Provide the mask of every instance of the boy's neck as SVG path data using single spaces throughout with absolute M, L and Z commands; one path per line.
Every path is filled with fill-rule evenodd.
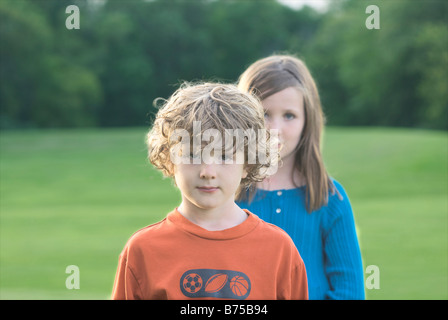
M 236 226 L 242 223 L 247 217 L 247 213 L 245 212 L 233 201 L 217 208 L 209 209 L 205 209 L 197 207 L 187 201 L 183 201 L 177 209 L 182 215 L 193 223 L 209 231 L 218 231 L 228 229 Z

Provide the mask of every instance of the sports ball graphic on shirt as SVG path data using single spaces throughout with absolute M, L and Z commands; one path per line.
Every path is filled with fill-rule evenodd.
M 180 289 L 185 296 L 192 298 L 211 297 L 229 299 L 245 299 L 249 296 L 251 289 L 251 283 L 248 277 L 243 273 L 238 271 L 226 270 L 204 269 L 193 269 L 185 272 L 180 279 Z
M 205 292 L 210 293 L 218 292 L 219 291 L 223 288 L 227 281 L 228 277 L 227 275 L 223 273 L 218 273 L 220 274 L 216 274 L 211 277 L 210 277 L 205 286 Z
M 239 276 L 236 276 L 232 278 L 230 282 L 230 287 L 233 293 L 238 296 L 245 296 L 249 289 L 249 284 L 247 280 L 243 277 Z
M 202 279 L 199 275 L 194 273 L 189 273 L 191 274 L 186 275 L 183 280 L 183 288 L 188 291 L 192 293 L 194 293 L 200 290 L 202 286 Z

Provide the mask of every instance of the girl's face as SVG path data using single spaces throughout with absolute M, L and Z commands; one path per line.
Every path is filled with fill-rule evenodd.
M 281 158 L 284 162 L 290 158 L 294 159 L 294 151 L 300 140 L 305 122 L 305 115 L 303 94 L 295 88 L 289 87 L 266 98 L 262 102 L 265 113 L 265 118 L 267 129 L 277 129 L 278 131 L 280 142 L 280 154 Z

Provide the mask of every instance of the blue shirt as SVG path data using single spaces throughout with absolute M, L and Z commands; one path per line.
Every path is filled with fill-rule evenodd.
M 237 203 L 241 208 L 245 208 L 257 215 L 265 221 L 278 226 L 287 232 L 293 240 L 305 264 L 308 282 L 309 300 L 326 299 L 365 299 L 363 265 L 357 236 L 352 208 L 346 192 L 338 182 L 333 180 L 334 185 L 342 197 L 342 201 L 337 193 L 330 194 L 328 204 L 315 211 L 308 213 L 305 206 L 305 187 L 272 191 L 258 190 L 251 204 L 244 202 Z

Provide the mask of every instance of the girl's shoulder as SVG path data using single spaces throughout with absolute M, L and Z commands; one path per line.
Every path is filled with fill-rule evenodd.
M 318 211 L 322 211 L 319 213 L 324 213 L 322 216 L 324 220 L 324 224 L 329 227 L 334 224 L 334 222 L 340 219 L 347 220 L 353 220 L 353 212 L 350 200 L 346 191 L 342 184 L 336 180 L 332 178 L 332 180 L 334 187 L 334 191 L 329 193 L 328 201 L 327 205 L 325 205 Z
M 347 193 L 345 189 L 340 182 L 333 178 L 331 178 L 331 182 L 333 183 L 334 189 L 332 192 L 331 190 L 329 196 L 329 200 L 332 198 L 337 198 L 333 200 L 339 200 L 340 202 L 349 201 Z

